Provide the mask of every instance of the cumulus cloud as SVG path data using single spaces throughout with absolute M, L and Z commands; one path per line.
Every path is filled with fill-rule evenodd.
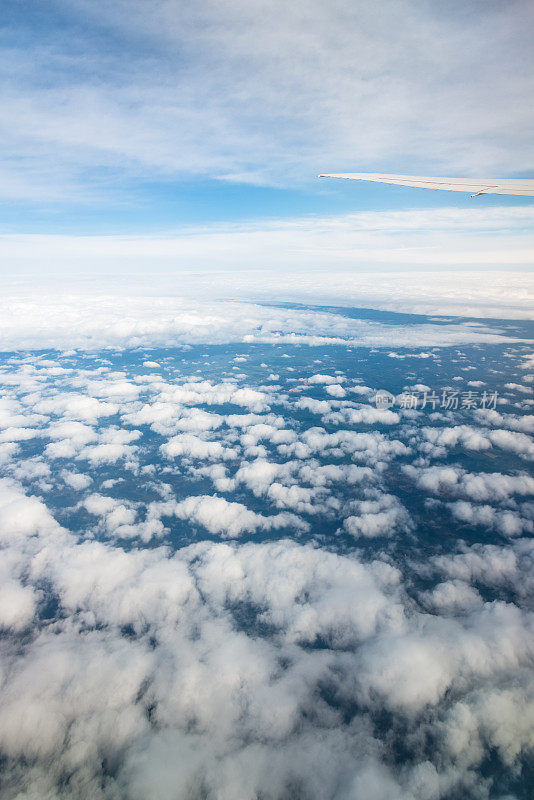
M 334 383 L 336 384 L 329 385 L 325 387 L 325 391 L 331 396 L 337 398 L 343 398 L 346 396 L 346 392 L 343 388 L 339 383 Z
M 100 434 L 98 444 L 88 445 L 81 450 L 77 457 L 79 460 L 86 460 L 95 465 L 106 463 L 113 463 L 121 459 L 130 459 L 134 458 L 137 451 L 137 446 L 130 443 L 136 441 L 141 435 L 139 431 L 128 431 L 121 429 L 111 427 L 106 429 Z
M 520 602 L 523 597 L 529 603 L 534 587 L 533 568 L 534 562 L 534 545 L 531 539 L 518 539 L 509 546 L 505 547 L 493 544 L 476 544 L 468 548 L 464 545 L 459 553 L 435 556 L 431 564 L 443 575 L 453 580 L 460 580 L 467 583 L 474 583 L 484 587 L 505 588 L 518 598 Z
M 419 435 L 437 448 L 434 452 L 439 455 L 440 448 L 449 449 L 454 448 L 459 445 L 468 450 L 479 451 L 489 450 L 494 447 L 516 453 L 529 460 L 534 459 L 534 444 L 530 436 L 520 432 L 501 429 L 482 429 L 467 425 L 458 425 L 460 426 L 435 428 L 427 427 L 422 428 Z M 527 428 L 529 423 L 528 418 L 520 427 Z M 496 411 L 497 418 L 492 418 L 494 422 L 500 416 Z
M 307 410 L 313 413 L 320 414 L 328 414 L 331 409 L 331 403 L 327 400 L 318 400 L 314 398 L 304 397 L 300 397 L 295 404 L 296 408 L 303 410 Z
M 384 425 L 392 425 L 400 422 L 400 416 L 397 412 L 386 409 L 378 409 L 372 406 L 366 405 L 362 405 L 357 408 L 343 408 L 338 411 L 333 411 L 324 415 L 323 420 L 325 422 L 339 425 L 343 424 L 356 425 L 362 423 L 368 425 L 373 425 L 377 424 Z
M 344 530 L 356 538 L 362 537 L 373 538 L 384 536 L 391 536 L 398 532 L 405 532 L 411 529 L 412 523 L 409 514 L 395 496 L 386 494 L 373 494 L 367 499 L 351 503 L 351 509 L 354 513 L 344 519 L 343 526 Z
M 99 418 L 114 415 L 118 410 L 118 406 L 112 403 L 98 400 L 97 398 L 86 395 L 70 393 L 68 394 L 58 394 L 54 397 L 50 399 L 43 399 L 35 406 L 35 410 L 39 413 L 50 414 L 60 416 L 90 424 L 94 424 Z
M 334 376 L 317 373 L 309 377 L 306 381 L 310 384 L 334 385 L 343 382 L 344 378 L 340 378 L 339 376 Z
M 82 490 L 86 488 L 91 484 L 92 480 L 89 476 L 81 473 L 75 472 L 69 472 L 68 470 L 64 470 L 61 472 L 61 476 L 65 483 L 71 487 L 77 490 Z
M 435 467 L 422 468 L 406 465 L 403 470 L 419 487 L 427 491 L 437 494 L 441 493 L 466 496 L 476 501 L 493 500 L 505 500 L 514 495 L 526 496 L 534 494 L 534 479 L 527 474 L 507 475 L 500 473 L 470 473 L 459 467 Z
M 218 441 L 208 441 L 192 434 L 183 433 L 173 437 L 167 442 L 161 446 L 161 450 L 165 457 L 171 459 L 180 456 L 184 456 L 196 459 L 216 460 L 225 459 L 234 459 L 238 456 L 236 450 L 225 447 Z
M 188 497 L 187 499 L 171 505 L 167 504 L 156 508 L 166 515 L 173 514 L 179 518 L 189 520 L 204 527 L 212 534 L 218 534 L 225 538 L 238 538 L 244 531 L 268 530 L 282 528 L 291 528 L 295 531 L 305 531 L 309 529 L 309 525 L 292 514 L 279 514 L 269 517 L 253 512 L 241 503 L 230 502 L 223 498 L 211 496 Z
M 434 595 L 434 607 L 453 614 L 461 604 L 462 620 L 413 613 L 404 597 L 398 570 L 382 562 L 365 564 L 357 558 L 287 541 L 265 544 L 230 545 L 203 542 L 172 553 L 168 549 L 125 550 L 95 541 L 82 541 L 60 527 L 40 500 L 25 495 L 13 484 L 0 485 L 0 529 L 11 575 L 27 582 L 6 605 L 6 622 L 14 631 L 35 624 L 34 633 L 14 659 L 4 681 L 0 709 L 3 721 L 0 744 L 6 756 L 6 783 L 53 795 L 67 767 L 71 775 L 67 796 L 91 789 L 92 796 L 104 798 L 115 790 L 133 799 L 157 787 L 158 794 L 187 796 L 201 783 L 234 798 L 248 792 L 282 795 L 295 779 L 306 796 L 317 797 L 340 780 L 381 797 L 386 790 L 415 797 L 409 786 L 422 788 L 421 766 L 428 758 L 417 745 L 419 730 L 415 724 L 409 770 L 382 761 L 382 746 L 363 715 L 343 723 L 339 702 L 355 696 L 368 716 L 386 709 L 410 716 L 425 708 L 425 725 L 440 734 L 447 690 L 494 680 L 528 662 L 529 620 L 503 604 L 481 610 L 473 603 L 445 602 L 444 589 Z M 153 515 L 175 514 L 224 537 L 296 523 L 291 514 L 264 517 L 239 504 L 206 495 L 152 507 Z M 456 786 L 469 786 L 469 771 L 455 751 L 456 741 L 441 737 L 439 760 L 456 770 Z M 62 612 L 55 621 L 32 622 L 41 601 L 37 589 L 45 580 Z M 125 523 L 120 501 L 94 493 L 83 502 L 87 510 L 103 519 L 117 512 Z M 506 763 L 515 764 L 525 736 L 525 727 L 501 740 Z M 465 689 L 462 695 L 480 729 L 498 731 Z M 103 786 L 102 759 L 113 759 L 114 770 Z M 255 620 L 255 633 L 244 626 L 240 608 Z M 515 705 L 502 701 L 511 721 L 517 712 Z M 272 785 L 272 762 L 278 764 L 278 784 Z M 322 686 L 329 694 L 317 701 Z M 20 764 L 30 765 L 22 776 Z M 439 775 L 440 763 L 430 766 Z
M 448 415 L 364 416 L 377 409 L 339 397 L 316 401 L 289 390 L 296 385 L 325 398 L 327 385 L 349 390 L 361 372 L 361 396 L 371 396 L 373 353 L 341 359 L 346 380 L 339 383 L 336 354 L 324 347 L 310 369 L 308 351 L 295 348 L 286 362 L 279 347 L 247 348 L 249 378 L 228 379 L 228 365 L 245 347 L 166 351 L 138 350 L 56 354 L 53 359 L 22 353 L 8 357 L 2 376 L 6 421 L 34 432 L 33 438 L 3 443 L 0 488 L 0 753 L 3 759 L 2 800 L 17 796 L 140 800 L 146 798 L 242 797 L 430 800 L 451 796 L 482 800 L 517 793 L 532 742 L 533 584 L 533 481 L 525 471 L 523 413 L 509 407 L 456 426 Z M 438 360 L 446 368 L 464 353 L 441 351 L 430 368 L 417 359 L 409 385 L 426 386 Z M 261 384 L 270 369 L 290 363 L 295 367 L 282 387 Z M 431 466 L 421 444 L 440 451 L 447 462 Z M 512 374 L 525 351 L 520 346 L 505 359 Z M 300 381 L 309 374 L 331 375 L 334 383 Z M 148 353 L 161 368 L 157 376 L 146 375 Z M 321 428 L 306 401 L 320 402 Z M 97 404 L 77 406 L 82 388 Z M 209 361 L 210 381 L 194 373 Z M 97 414 L 110 401 L 116 412 Z
M 52 442 L 48 444 L 45 451 L 48 456 L 54 458 L 69 458 L 80 452 L 84 447 L 98 439 L 96 431 L 90 426 L 77 421 L 62 422 L 52 423 L 46 432 L 48 438 L 52 439 Z
M 342 430 L 329 434 L 324 428 L 314 427 L 305 431 L 301 438 L 307 454 L 318 453 L 322 455 L 333 455 L 346 454 L 356 461 L 364 461 L 389 460 L 399 455 L 406 455 L 410 451 L 403 443 L 398 440 L 387 438 L 378 432 L 364 433 Z M 296 457 L 302 457 L 298 447 L 291 445 L 287 447 L 286 453 L 295 452 Z
M 474 412 L 477 418 L 483 424 L 508 429 L 520 431 L 526 433 L 534 433 L 534 415 L 528 414 L 520 416 L 512 414 L 503 414 L 491 409 L 476 409 Z
M 420 593 L 419 599 L 426 607 L 439 613 L 455 613 L 469 610 L 482 604 L 482 598 L 480 594 L 477 590 L 465 583 L 459 580 L 452 580 L 440 583 L 435 586 L 433 590 Z
M 534 532 L 534 519 L 522 517 L 516 510 L 499 510 L 490 505 L 477 505 L 464 501 L 458 501 L 449 505 L 452 515 L 460 521 L 496 530 L 507 536 L 517 536 L 525 532 Z

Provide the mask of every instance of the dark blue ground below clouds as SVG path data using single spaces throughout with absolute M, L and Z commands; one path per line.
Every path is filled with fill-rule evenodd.
M 328 347 L 245 345 L 192 346 L 189 350 L 149 350 L 70 357 L 59 362 L 86 369 L 105 360 L 111 370 L 124 371 L 129 379 L 146 372 L 141 363 L 148 359 L 163 363 L 162 374 L 172 382 L 199 376 L 213 382 L 234 378 L 228 367 L 235 355 L 246 357 L 246 376 L 236 379 L 237 386 L 262 386 L 270 370 L 278 373 L 277 394 L 284 394 L 283 401 L 270 404 L 271 412 L 283 416 L 294 431 L 320 426 L 330 434 L 341 426 L 321 421 L 321 416 L 304 410 L 291 408 L 291 394 L 298 385 L 294 383 L 295 376 L 305 379 L 318 372 L 334 373 L 340 369 L 348 380 L 357 380 L 370 387 L 386 389 L 396 395 L 412 384 L 426 384 L 439 395 L 446 388 L 465 390 L 469 379 L 484 380 L 485 387 L 507 401 L 498 407 L 503 413 L 518 413 L 513 404 L 525 399 L 504 389 L 506 383 L 521 379 L 524 373 L 516 369 L 503 372 L 505 346 L 475 346 L 458 348 L 433 348 L 429 359 L 410 358 L 409 350 L 404 361 L 391 358 L 384 351 L 333 346 Z M 428 553 L 448 551 L 460 536 L 470 542 L 491 542 L 503 539 L 479 526 L 451 523 L 450 515 L 436 506 L 430 514 L 426 506 L 427 494 L 414 490 L 411 482 L 402 474 L 402 466 L 413 463 L 411 452 L 397 458 L 386 469 L 384 484 L 409 510 L 417 527 L 400 541 L 382 542 L 384 546 L 410 552 L 423 548 Z M 139 426 L 143 436 L 138 440 L 140 466 L 156 466 L 156 472 L 168 482 L 177 498 L 210 492 L 214 488 L 208 479 L 195 479 L 177 465 L 171 470 L 158 451 L 163 439 L 147 426 Z M 511 472 L 528 470 L 531 466 L 515 453 L 469 450 L 457 445 L 438 463 L 456 465 L 471 472 Z M 90 473 L 95 482 L 120 479 L 120 484 L 107 490 L 108 496 L 144 502 L 157 499 L 157 492 L 139 483 L 139 477 L 120 462 L 91 466 Z M 332 514 L 305 515 L 311 526 L 311 532 L 298 536 L 301 541 L 320 536 L 321 545 L 338 548 L 366 546 L 336 532 L 342 520 Z M 62 493 L 55 487 L 43 494 L 58 517 L 70 530 L 84 532 L 89 516 L 71 513 L 76 491 Z M 210 536 L 204 530 L 192 530 L 190 525 L 167 521 L 170 529 L 165 541 L 179 547 Z M 438 427 L 477 423 L 471 410 L 452 410 L 445 419 L 429 421 L 429 408 L 420 414 L 416 424 Z M 243 503 L 259 514 L 268 511 L 269 503 L 247 491 L 233 491 L 222 495 Z M 397 438 L 396 426 L 374 424 L 343 425 L 345 429 L 367 432 L 378 431 Z M 243 413 L 243 408 L 232 404 L 199 404 L 195 407 L 222 415 Z M 20 457 L 36 457 L 42 454 L 45 442 L 31 440 L 20 445 Z M 302 392 L 308 397 L 325 400 L 324 385 L 313 385 Z M 283 463 L 284 459 L 268 441 L 262 441 L 268 459 Z M 350 456 L 317 458 L 317 463 L 351 463 Z M 294 535 L 289 528 L 279 532 L 258 535 L 270 539 Z M 105 425 L 120 425 L 119 414 L 105 417 Z M 412 435 L 411 427 L 399 440 L 408 444 Z M 150 394 L 140 393 L 138 401 L 150 400 Z M 476 369 L 462 374 L 463 364 Z M 459 372 L 463 383 L 452 381 Z M 376 549 L 376 541 L 366 545 L 372 550 Z M 354 493 L 349 490 L 345 499 L 350 500 Z M 53 352 L 41 356 L 54 359 Z M 516 348 L 518 357 L 524 348 Z

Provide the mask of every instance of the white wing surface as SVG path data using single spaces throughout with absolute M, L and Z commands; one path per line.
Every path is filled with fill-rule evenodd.
M 317 177 L 341 178 L 386 183 L 417 188 L 428 188 L 442 190 L 465 192 L 470 193 L 474 196 L 482 194 L 494 194 L 509 195 L 534 196 L 534 179 L 482 179 L 460 178 L 415 176 L 388 174 L 364 173 L 339 173 L 337 174 L 322 174 Z

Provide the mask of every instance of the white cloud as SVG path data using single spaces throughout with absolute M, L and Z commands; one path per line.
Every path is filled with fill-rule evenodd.
M 334 507 L 339 506 L 334 498 L 327 498 L 321 495 L 320 491 L 316 488 L 309 488 L 296 485 L 286 486 L 278 482 L 273 482 L 269 487 L 266 493 L 268 499 L 272 502 L 279 508 L 289 508 L 298 512 L 311 514 L 319 512 L 323 514 Z
M 455 313 L 464 315 L 503 317 L 530 317 L 533 304 L 529 276 L 512 272 L 488 282 L 480 292 L 480 274 L 462 274 L 458 282 L 445 282 L 442 274 L 397 274 L 379 278 L 345 272 L 302 276 L 288 269 L 281 294 L 279 280 L 268 271 L 262 280 L 249 273 L 240 277 L 240 289 L 235 292 L 241 299 L 240 303 L 219 299 L 227 294 L 228 272 L 213 276 L 206 292 L 202 278 L 184 276 L 179 297 L 174 284 L 165 291 L 169 278 L 158 276 L 159 295 L 145 285 L 142 277 L 129 276 L 129 292 L 118 292 L 113 282 L 103 277 L 99 294 L 73 286 L 66 292 L 70 278 L 59 278 L 61 290 L 53 283 L 44 289 L 37 277 L 14 287 L 4 278 L 0 303 L 0 344 L 4 350 L 77 347 L 81 348 L 160 346 L 238 342 L 256 343 L 327 344 L 390 347 L 393 339 L 398 347 L 414 348 L 485 343 L 511 343 L 519 340 L 512 332 L 485 325 L 474 326 L 463 322 L 410 324 L 386 324 L 313 309 L 272 307 L 277 300 L 295 300 L 301 303 L 351 305 L 424 313 Z M 107 399 L 64 393 L 43 401 L 34 410 L 40 414 L 68 414 L 71 418 L 89 422 L 99 417 L 116 413 L 115 400 L 135 396 L 141 387 L 131 382 L 101 379 L 86 387 Z M 250 390 L 234 386 L 232 402 L 257 411 L 266 410 L 269 393 L 250 395 Z M 160 400 L 187 404 L 194 397 L 194 387 L 183 387 L 183 392 L 170 393 Z M 46 305 L 46 316 L 39 311 Z
M 412 525 L 409 514 L 394 495 L 373 493 L 369 493 L 369 499 L 351 502 L 351 511 L 356 512 L 345 518 L 343 525 L 343 529 L 357 539 L 358 537 L 371 538 L 384 536 L 388 537 L 400 532 L 405 532 L 411 529 Z
M 326 392 L 331 396 L 337 398 L 343 398 L 346 396 L 346 392 L 340 384 L 336 383 L 336 384 L 329 385 L 325 387 Z
M 506 389 L 524 394 L 532 394 L 533 392 L 532 387 L 512 382 L 504 384 Z
M 476 544 L 457 554 L 438 556 L 433 559 L 433 565 L 444 575 L 452 579 L 475 583 L 488 587 L 504 587 L 521 598 L 525 598 L 528 602 L 534 588 L 534 544 L 532 539 L 517 539 L 506 547 L 491 544 L 487 545 Z
M 48 399 L 43 399 L 35 405 L 34 410 L 40 413 L 59 416 L 92 424 L 96 423 L 99 418 L 114 415 L 118 410 L 117 404 L 100 401 L 96 398 L 86 395 L 70 393 L 71 394 L 58 394 L 52 398 Z
M 491 409 L 476 409 L 474 412 L 478 420 L 487 425 L 497 426 L 527 433 L 534 433 L 534 415 L 527 414 L 520 416 L 509 414 L 503 414 Z
M 389 460 L 399 455 L 407 455 L 410 449 L 397 439 L 389 439 L 377 432 L 363 433 L 345 430 L 340 430 L 334 433 L 327 433 L 324 428 L 314 427 L 306 430 L 301 436 L 302 442 L 307 449 L 309 454 L 316 453 L 326 456 L 330 454 L 345 454 L 351 456 L 351 460 L 376 463 L 377 460 Z M 289 445 L 286 452 L 291 452 L 296 446 Z M 296 449 L 295 451 L 297 457 L 302 457 Z
M 219 441 L 207 441 L 199 437 L 192 434 L 184 433 L 173 437 L 167 442 L 160 447 L 161 451 L 165 457 L 171 459 L 180 456 L 184 456 L 196 459 L 211 460 L 216 460 L 225 459 L 231 460 L 237 458 L 237 450 L 225 447 Z
M 433 590 L 420 593 L 419 598 L 425 606 L 440 613 L 451 613 L 467 611 L 482 604 L 482 598 L 478 591 L 467 584 L 459 580 L 453 580 L 440 583 L 435 586 Z
M 53 440 L 45 449 L 45 454 L 52 458 L 71 458 L 82 450 L 86 445 L 95 441 L 98 439 L 98 435 L 94 429 L 84 423 L 76 421 L 69 421 L 65 422 L 58 422 L 52 423 L 46 431 L 46 435 Z
M 314 398 L 301 397 L 295 402 L 295 407 L 298 409 L 311 411 L 312 413 L 323 414 L 328 414 L 331 409 L 331 403 L 327 400 L 318 400 Z
M 235 477 L 235 482 L 245 484 L 252 492 L 258 496 L 267 492 L 272 483 L 281 475 L 289 476 L 292 471 L 292 465 L 288 462 L 281 464 L 269 461 L 263 458 L 259 458 L 251 462 L 245 462 L 240 465 Z
M 518 536 L 525 532 L 534 532 L 534 520 L 522 518 L 515 510 L 499 510 L 489 505 L 474 505 L 466 501 L 458 501 L 449 505 L 452 514 L 458 520 L 496 530 L 506 536 Z
M 500 473 L 470 473 L 459 467 L 443 467 L 435 466 L 423 468 L 406 465 L 402 469 L 422 489 L 437 494 L 444 492 L 456 495 L 463 495 L 477 501 L 483 501 L 487 500 L 498 501 L 506 500 L 515 494 L 522 495 L 532 495 L 534 491 L 534 479 L 527 474 L 507 475 Z
M 397 412 L 386 409 L 378 409 L 369 405 L 362 405 L 357 408 L 345 408 L 325 414 L 323 417 L 324 422 L 338 425 L 343 424 L 355 425 L 360 424 L 373 425 L 377 424 L 384 425 L 392 425 L 400 422 L 400 417 Z
M 0 444 L 0 465 L 4 465 L 8 463 L 18 451 L 18 444 L 14 442 L 7 442 Z
M 292 514 L 283 513 L 272 516 L 265 516 L 252 511 L 242 504 L 228 501 L 222 497 L 205 496 L 189 497 L 182 501 L 172 504 L 162 506 L 166 515 L 173 514 L 179 518 L 189 520 L 204 527 L 212 534 L 219 534 L 224 538 L 237 538 L 245 532 L 253 533 L 259 530 L 274 530 L 284 527 L 292 528 L 296 531 L 305 531 L 309 529 L 309 525 Z
M 454 448 L 459 445 L 468 450 L 475 451 L 482 451 L 489 450 L 494 447 L 515 453 L 529 460 L 534 459 L 534 445 L 530 437 L 524 433 L 501 429 L 496 430 L 478 429 L 468 425 L 460 425 L 452 427 L 443 427 L 439 428 L 423 427 L 418 435 L 436 447 L 435 455 L 439 455 L 441 450 Z M 492 419 L 495 421 L 502 416 L 495 412 L 498 416 Z
M 23 792 L 29 797 L 159 798 L 289 796 L 297 792 L 307 800 L 353 797 L 434 800 L 441 795 L 487 800 L 496 792 L 513 792 L 531 736 L 533 544 L 523 535 L 533 529 L 532 478 L 515 470 L 526 439 L 520 414 L 477 415 L 484 428 L 456 426 L 439 416 L 426 444 L 441 448 L 489 443 L 484 456 L 470 449 L 469 463 L 495 464 L 502 472 L 468 471 L 456 465 L 426 468 L 417 451 L 424 417 L 415 415 L 381 432 L 312 427 L 296 392 L 256 386 L 258 379 L 204 381 L 200 372 L 186 378 L 158 353 L 164 375 L 137 382 L 132 376 L 146 352 L 81 354 L 80 369 L 35 378 L 34 371 L 60 369 L 24 353 L 12 356 L 2 389 L 20 399 L 5 406 L 22 430 L 41 402 L 50 402 L 49 419 L 34 419 L 36 456 L 11 442 L 4 449 L 6 473 L 28 482 L 48 500 L 26 494 L 14 481 L 0 481 L 0 675 L 0 750 L 4 759 L 2 800 Z M 455 535 L 421 539 L 410 534 L 412 522 L 396 495 L 407 496 L 411 480 L 417 493 L 436 493 L 427 510 L 461 537 L 462 521 L 473 528 L 465 538 L 489 540 L 488 530 L 510 537 L 505 546 L 466 544 Z M 330 398 L 320 412 L 340 425 L 381 425 L 373 407 Z M 82 389 L 103 397 L 111 384 L 115 414 L 96 414 L 102 407 L 76 405 Z M 126 465 L 88 473 L 105 453 L 126 453 Z M 297 357 L 313 360 L 308 350 L 294 351 L 291 388 L 301 384 Z M 320 371 L 338 381 L 331 352 L 325 351 Z M 500 778 L 481 777 L 481 765 L 490 753 Z M 408 380 L 415 385 L 428 373 L 415 361 Z M 506 446 L 506 461 L 490 461 L 493 448 Z M 349 382 L 319 383 L 311 391 L 323 394 L 323 386 L 349 386 Z M 511 369 L 521 357 L 520 347 L 509 352 Z M 393 459 L 411 461 L 415 461 L 401 474 Z M 120 374 L 111 362 L 135 362 Z M 208 481 L 228 497 L 211 496 Z M 124 479 L 121 470 L 130 463 L 135 471 Z M 228 402 L 244 413 L 225 414 Z M 296 514 L 316 514 L 312 525 Z M 175 451 L 162 461 L 159 447 Z M 53 476 L 49 495 L 41 486 Z M 142 395 L 124 387 L 142 386 Z
M 476 593 L 443 587 L 435 593 L 433 614 L 417 611 L 405 595 L 401 572 L 385 562 L 362 563 L 355 555 L 341 555 L 289 541 L 239 544 L 200 542 L 172 553 L 166 548 L 124 550 L 95 541 L 81 541 L 57 524 L 41 500 L 25 496 L 15 484 L 0 483 L 0 529 L 4 568 L 13 581 L 24 575 L 30 590 L 47 585 L 58 604 L 59 616 L 41 623 L 34 617 L 30 594 L 5 607 L 20 630 L 33 626 L 27 639 L 4 638 L 1 659 L 5 669 L 0 702 L 0 746 L 5 757 L 5 781 L 35 795 L 106 798 L 111 792 L 133 800 L 148 796 L 187 798 L 200 784 L 219 797 L 281 796 L 296 780 L 304 797 L 351 796 L 352 791 L 377 800 L 385 796 L 421 800 L 436 798 L 434 780 L 457 788 L 464 796 L 485 796 L 471 790 L 479 743 L 489 740 L 501 757 L 505 776 L 515 774 L 528 735 L 532 620 L 523 610 L 503 603 L 475 604 Z M 241 505 L 209 497 L 192 497 L 154 510 L 175 512 L 229 536 L 273 522 Z M 395 715 L 386 742 L 373 722 L 386 708 Z M 390 756 L 391 738 L 409 754 L 400 768 Z M 117 506 L 98 496 L 88 503 L 107 515 Z M 449 559 L 441 568 L 474 572 L 477 566 Z M 345 722 L 341 712 L 347 702 L 360 711 Z M 437 745 L 432 753 L 421 744 L 430 734 Z M 105 760 L 113 761 L 113 774 L 103 774 Z M 489 581 L 483 555 L 478 572 Z M 458 746 L 472 728 L 467 747 Z M 254 628 L 242 625 L 248 614 Z
M 2 581 L 0 588 L 0 629 L 6 630 L 21 631 L 29 627 L 34 618 L 37 604 L 38 594 L 30 587 L 25 586 L 19 581 L 4 575 Z
M 340 383 L 345 379 L 340 379 L 339 376 L 334 376 L 317 373 L 311 376 L 307 380 L 307 382 L 312 385 L 315 384 L 326 384 L 324 385 L 332 384 L 336 384 Z
M 85 446 L 77 455 L 77 459 L 82 460 L 86 460 L 95 465 L 107 463 L 114 463 L 120 459 L 134 459 L 137 451 L 137 446 L 130 443 L 136 441 L 141 435 L 139 431 L 128 431 L 121 429 L 111 427 L 106 429 L 99 435 L 99 443 Z
M 62 470 L 60 474 L 65 483 L 76 490 L 82 490 L 86 488 L 91 484 L 92 480 L 90 476 L 80 473 L 66 470 Z

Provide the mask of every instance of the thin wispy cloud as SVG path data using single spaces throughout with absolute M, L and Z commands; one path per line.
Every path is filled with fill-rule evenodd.
M 321 169 L 363 169 L 446 170 L 450 173 L 525 174 L 534 168 L 532 141 L 533 116 L 528 100 L 533 94 L 532 6 L 529 2 L 436 4 L 386 0 L 379 6 L 365 2 L 307 0 L 299 4 L 251 2 L 206 3 L 164 1 L 153 4 L 126 0 L 110 3 L 77 1 L 72 3 L 54 2 L 44 9 L 8 2 L 4 22 L 2 125 L 4 129 L 2 169 L 4 197 L 85 200 L 117 186 L 117 180 L 145 179 L 166 181 L 201 176 L 239 182 L 285 186 L 308 181 Z
M 106 284 L 111 274 L 129 273 L 129 286 L 143 281 L 146 273 L 163 279 L 167 274 L 182 275 L 193 270 L 225 272 L 228 278 L 235 273 L 251 273 L 248 279 L 241 274 L 232 292 L 245 280 L 265 282 L 266 278 L 255 275 L 259 270 L 268 271 L 277 287 L 282 273 L 286 287 L 292 273 L 316 273 L 326 269 L 347 272 L 473 268 L 503 269 L 527 269 L 534 264 L 531 229 L 534 219 L 534 207 L 496 207 L 485 209 L 446 208 L 427 210 L 368 212 L 326 217 L 314 216 L 218 225 L 214 224 L 132 235 L 0 234 L 1 249 L 18 274 L 32 275 L 39 283 L 45 275 L 54 276 L 69 285 L 75 275 L 98 277 Z M 180 290 L 188 292 L 188 282 L 181 280 Z

